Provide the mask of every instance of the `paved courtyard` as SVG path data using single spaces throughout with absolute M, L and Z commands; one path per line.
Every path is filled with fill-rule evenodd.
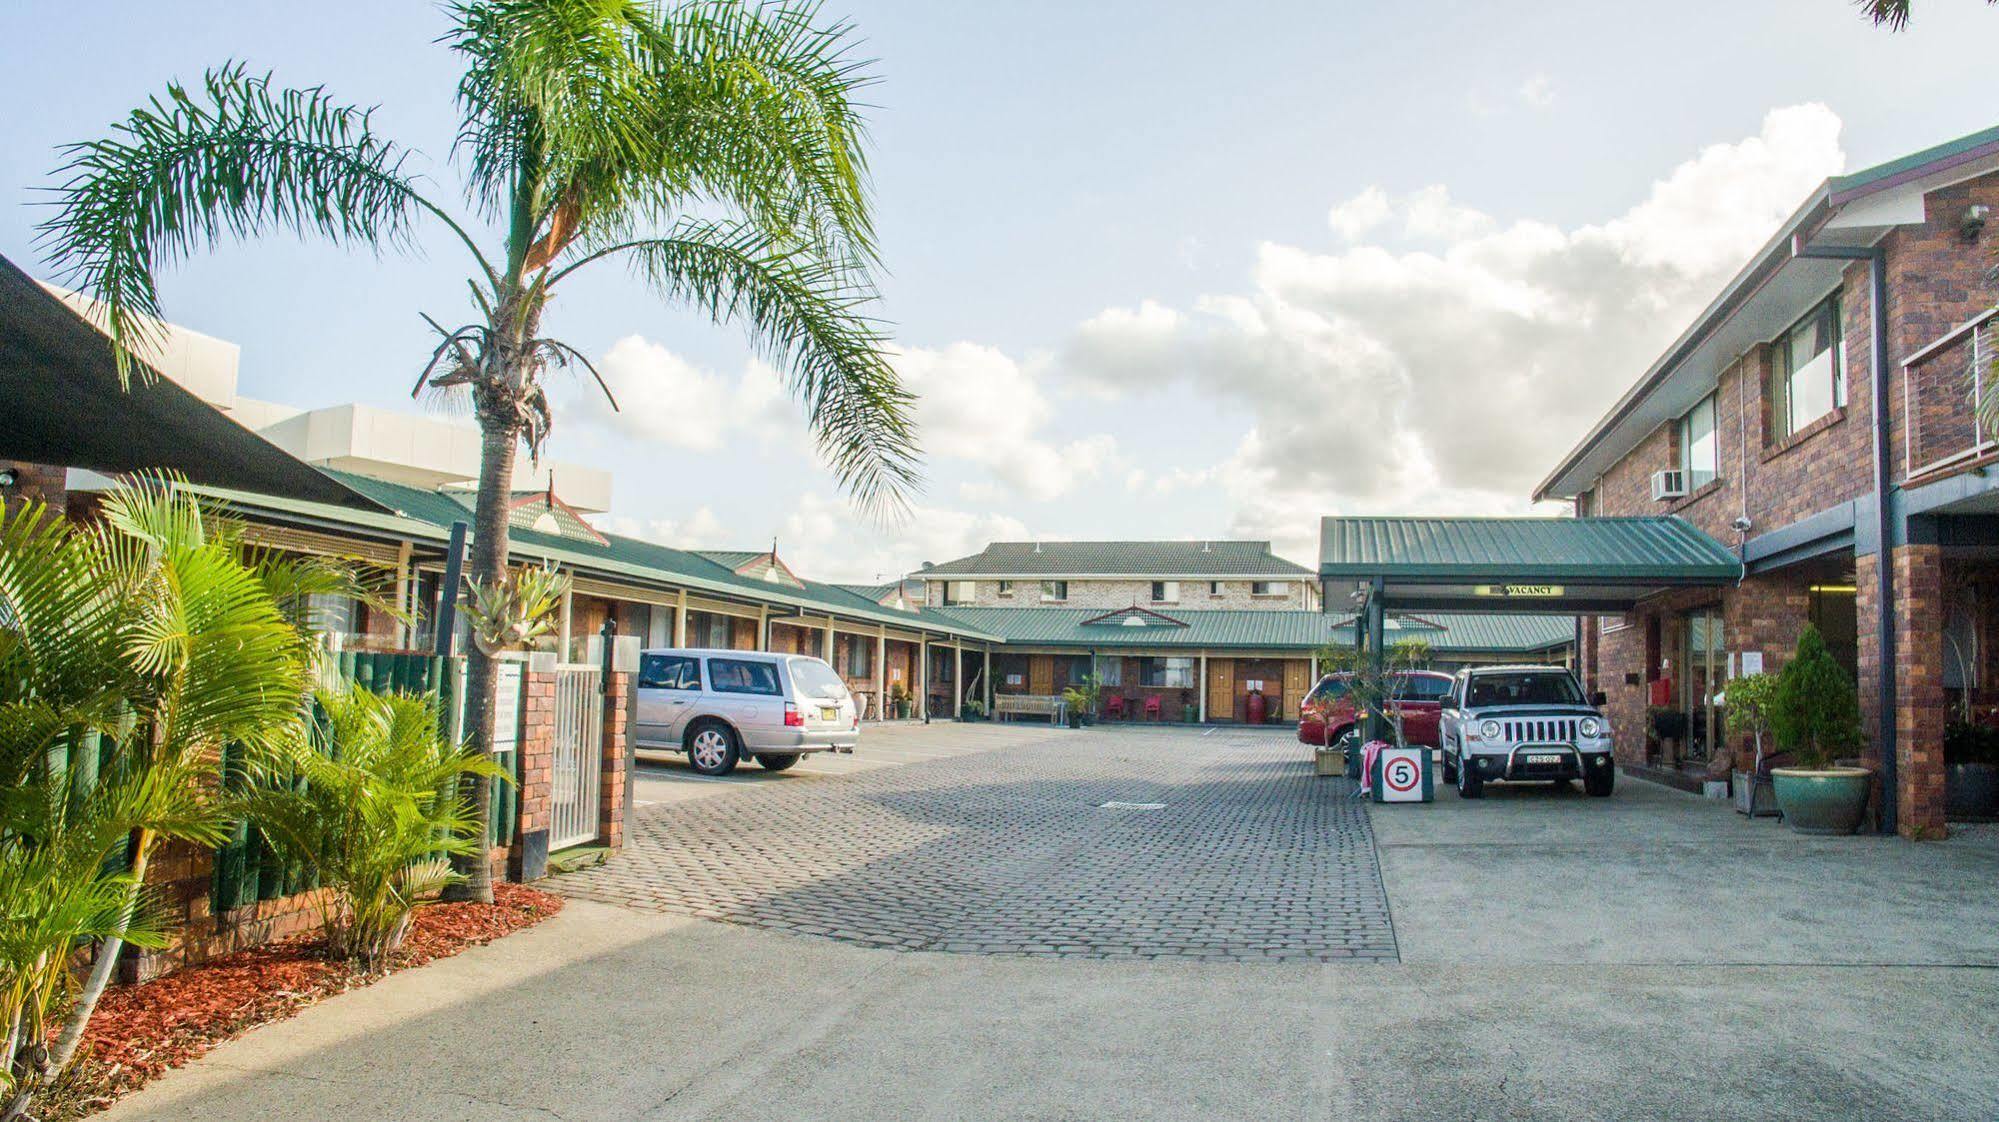
M 614 864 L 551 882 L 573 901 L 539 928 L 326 1002 L 223 1048 L 112 1109 L 108 1119 L 624 1119 L 1316 1117 L 1366 1119 L 1969 1119 L 1999 1118 L 1999 830 L 1972 828 L 1940 844 L 1865 837 L 1808 839 L 1679 792 L 1627 780 L 1609 800 L 1538 788 L 1497 788 L 1483 801 L 1360 809 L 1338 780 L 1312 780 L 1302 752 L 1277 733 L 934 725 L 869 731 L 861 755 L 826 768 L 689 783 L 675 767 L 645 769 L 635 841 Z M 1110 801 L 1165 804 L 1160 810 L 1102 809 Z
M 744 767 L 730 797 L 649 801 L 643 779 L 626 851 L 617 861 L 555 882 L 564 894 L 628 906 L 901 949 L 1066 957 L 1300 960 L 1393 960 L 1396 946 L 1364 806 L 1345 796 L 1347 781 L 1314 779 L 1306 754 L 1282 731 L 1103 728 L 1080 733 L 1041 725 L 959 726 L 938 724 L 869 730 L 859 757 L 931 745 L 925 758 L 900 766 L 850 772 L 832 783 L 801 768 L 778 775 Z

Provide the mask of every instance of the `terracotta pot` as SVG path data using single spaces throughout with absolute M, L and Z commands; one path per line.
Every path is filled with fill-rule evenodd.
M 1777 802 L 1787 824 L 1798 833 L 1818 835 L 1845 835 L 1854 833 L 1862 822 L 1869 794 L 1871 774 L 1867 769 L 1856 767 L 1834 767 L 1824 769 L 1776 768 L 1771 771 Z

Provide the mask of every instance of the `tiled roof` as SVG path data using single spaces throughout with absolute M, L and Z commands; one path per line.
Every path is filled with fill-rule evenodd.
M 935 565 L 919 574 L 925 578 L 952 576 L 1120 576 L 1166 578 L 1246 577 L 1310 578 L 1313 570 L 1275 556 L 1268 541 L 1048 541 L 1044 542 L 993 542 L 978 554 Z
M 509 532 L 513 553 L 524 559 L 547 559 L 632 579 L 801 608 L 809 612 L 831 611 L 846 617 L 901 627 L 961 634 L 977 639 L 991 638 L 959 620 L 945 618 L 932 610 L 897 611 L 838 586 L 808 581 L 800 587 L 743 576 L 704 556 L 638 539 L 605 534 L 600 541 L 571 539 L 518 528 Z M 195 488 L 238 506 L 304 516 L 314 521 L 331 521 L 392 534 L 441 540 L 454 522 L 470 522 L 469 511 L 452 495 L 388 482 L 350 473 L 323 469 L 336 480 L 394 512 L 382 515 L 348 511 L 322 504 L 272 498 L 215 488 Z
M 1670 516 L 1613 518 L 1546 518 L 1330 517 L 1322 519 L 1320 574 L 1327 576 L 1447 577 L 1515 581 L 1572 581 L 1734 580 L 1741 574 L 1740 562 L 1733 552 L 1681 518 Z

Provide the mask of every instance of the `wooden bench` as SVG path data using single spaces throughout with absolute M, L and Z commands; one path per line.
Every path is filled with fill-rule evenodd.
M 1066 703 L 1062 697 L 1046 695 L 1004 694 L 995 697 L 993 709 L 994 720 L 998 720 L 1010 715 L 1046 716 L 1052 724 L 1060 724 L 1066 719 Z

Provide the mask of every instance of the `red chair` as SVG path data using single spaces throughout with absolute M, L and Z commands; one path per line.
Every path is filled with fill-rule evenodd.
M 1149 720 L 1162 720 L 1162 698 L 1157 695 L 1150 695 L 1145 699 L 1144 708 L 1145 717 Z
M 1121 695 L 1111 695 L 1106 700 L 1106 716 L 1111 719 L 1123 720 L 1125 716 L 1125 698 Z

